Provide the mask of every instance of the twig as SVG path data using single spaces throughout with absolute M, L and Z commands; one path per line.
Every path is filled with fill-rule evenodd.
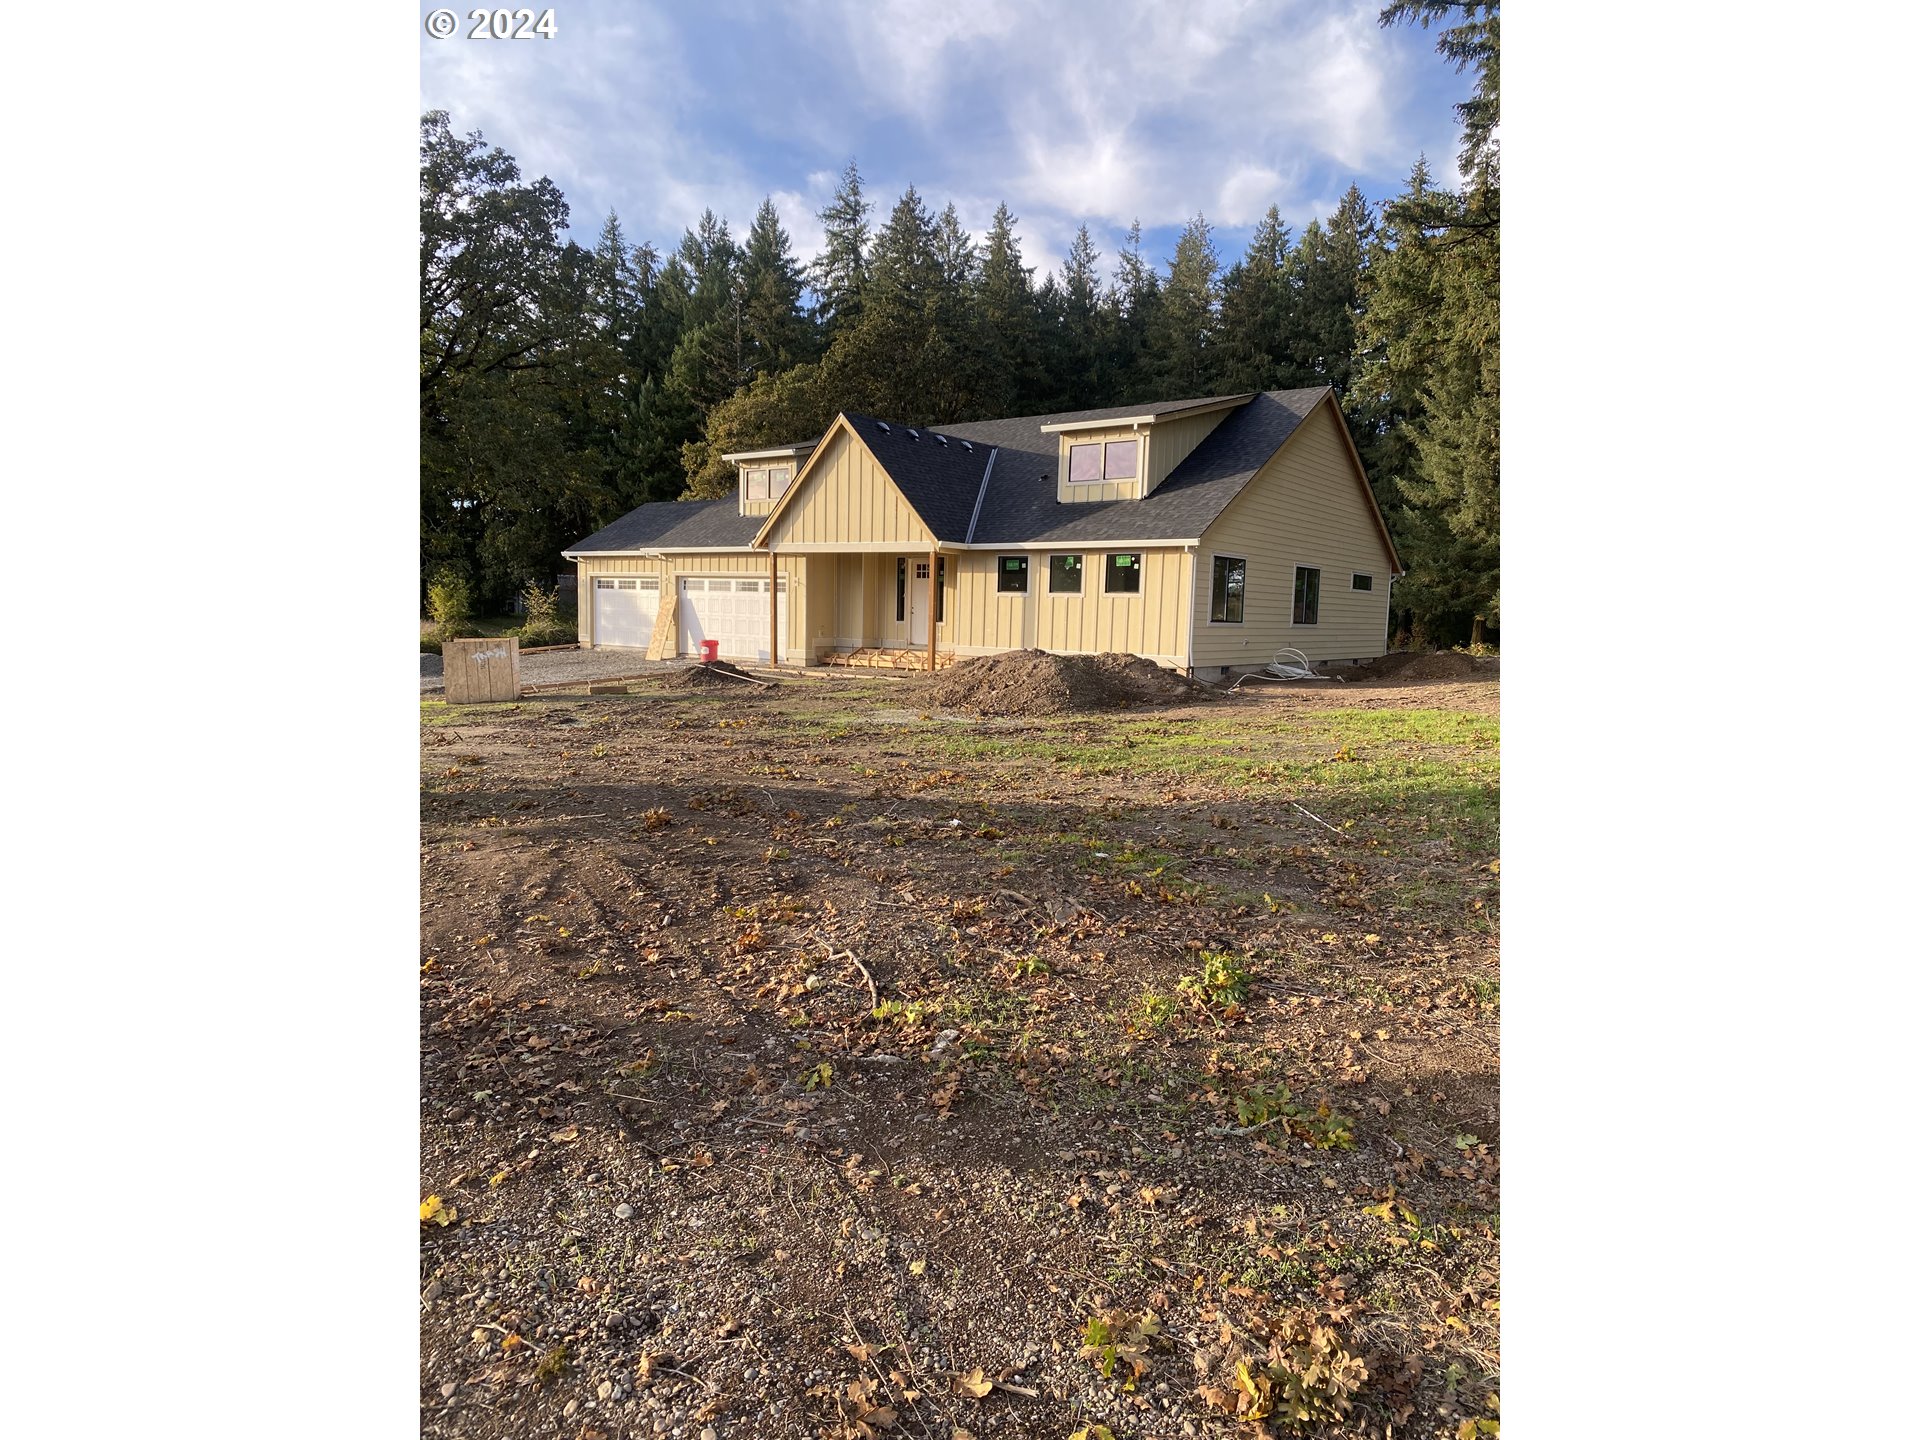
M 872 1003 L 871 1008 L 877 1011 L 879 1004 L 876 985 L 868 969 L 851 950 L 834 953 L 829 949 L 829 960 L 849 959 L 859 970 L 866 982 Z
M 500 1325 L 490 1322 L 482 1322 L 477 1328 L 494 1330 L 504 1335 L 517 1338 L 521 1343 L 526 1345 L 537 1354 L 545 1354 L 545 1348 L 529 1340 L 524 1336 L 515 1331 L 511 1331 Z
M 1331 825 L 1296 802 L 1288 801 L 1291 807 L 1344 840 L 1351 840 L 1349 836 L 1338 828 Z

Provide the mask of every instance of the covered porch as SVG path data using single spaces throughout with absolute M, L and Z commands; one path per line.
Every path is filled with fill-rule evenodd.
M 796 553 L 779 547 L 773 551 L 773 563 L 783 569 L 796 565 L 803 577 L 792 652 L 778 657 L 788 664 L 927 670 L 953 663 L 949 636 L 957 630 L 948 617 L 953 602 L 954 558 L 934 550 L 874 547 Z

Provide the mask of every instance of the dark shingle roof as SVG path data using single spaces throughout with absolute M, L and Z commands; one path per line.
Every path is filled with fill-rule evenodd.
M 647 549 L 708 548 L 747 548 L 766 517 L 740 514 L 736 497 L 712 500 L 657 502 L 643 505 L 570 547 L 569 552 L 615 552 Z
M 850 413 L 845 417 L 916 512 L 941 542 L 964 543 L 992 446 L 958 438 L 953 430 L 909 427 Z
M 947 426 L 944 433 L 997 447 L 999 452 L 973 539 L 976 544 L 1071 543 L 1197 539 L 1326 394 L 1326 386 L 1311 389 L 1262 393 L 1228 414 L 1158 489 L 1144 499 L 1062 503 L 1056 499 L 1057 436 L 1041 434 L 1039 426 L 1127 414 L 1162 413 L 1177 406 L 1143 406 Z
M 1163 416 L 1240 397 L 1210 397 L 913 429 L 849 412 L 846 419 L 940 542 L 983 544 L 1093 544 L 1197 539 L 1329 391 L 1327 387 L 1262 393 L 1228 413 L 1162 485 L 1145 499 L 1062 503 L 1055 496 L 1059 437 L 1041 433 L 1044 425 L 1148 415 Z M 690 548 L 747 548 L 765 517 L 740 515 L 732 498 L 699 502 L 664 502 L 643 506 L 569 548 L 571 552 Z M 995 455 L 984 501 L 979 498 L 990 452 Z

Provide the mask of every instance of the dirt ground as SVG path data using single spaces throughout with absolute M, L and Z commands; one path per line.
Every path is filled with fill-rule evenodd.
M 1493 668 L 1300 684 L 1192 704 L 1017 720 L 939 711 L 924 677 L 788 677 L 771 687 L 636 681 L 627 695 L 544 695 L 507 708 L 422 703 L 422 1433 L 450 1437 L 1116 1436 L 1495 1434 L 1498 1411 L 1498 675 Z

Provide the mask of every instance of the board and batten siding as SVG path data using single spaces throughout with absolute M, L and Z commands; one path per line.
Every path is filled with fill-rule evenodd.
M 1194 615 L 1194 666 L 1265 667 L 1279 648 L 1291 646 L 1315 661 L 1369 658 L 1385 654 L 1391 562 L 1365 494 L 1366 480 L 1357 469 L 1328 404 L 1322 403 L 1204 533 L 1194 559 L 1191 601 Z M 1213 558 L 1218 555 L 1241 557 L 1247 561 L 1244 620 L 1238 624 L 1210 621 Z M 1295 567 L 1305 565 L 1321 570 L 1317 625 L 1292 624 Z M 1354 573 L 1372 575 L 1371 591 L 1353 590 Z
M 802 487 L 776 521 L 767 539 L 776 550 L 790 544 L 868 546 L 896 543 L 906 549 L 930 549 L 934 539 L 865 446 L 843 429 L 828 442 L 825 453 L 817 455 L 810 471 L 798 483 Z
M 1147 428 L 1136 429 L 1128 426 L 1064 433 L 1060 436 L 1056 481 L 1056 497 L 1062 503 L 1084 503 L 1100 501 L 1137 499 L 1140 494 L 1140 478 L 1150 461 L 1150 434 Z M 1123 440 L 1137 440 L 1136 478 L 1111 482 L 1073 484 L 1069 480 L 1070 450 L 1073 445 L 1100 444 Z
M 667 614 L 666 597 L 682 577 L 700 576 L 768 577 L 769 563 L 766 551 L 744 551 L 670 553 L 662 557 L 581 555 L 577 563 L 579 644 L 593 648 L 593 580 L 598 577 L 658 576 L 662 581 L 661 614 Z M 792 660 L 805 633 L 808 597 L 806 556 L 781 556 L 778 573 L 788 584 L 781 644 L 781 661 Z
M 955 655 L 976 655 L 1031 647 L 1064 654 L 1092 654 L 1113 651 L 1141 654 L 1170 665 L 1185 667 L 1191 585 L 1191 556 L 1177 548 L 1144 548 L 1120 551 L 1142 556 L 1142 589 L 1137 595 L 1107 595 L 1102 592 L 1107 551 L 1063 548 L 1056 551 L 1018 551 L 1029 558 L 1028 589 L 1024 594 L 998 592 L 998 554 L 975 551 L 949 557 L 948 625 L 941 628 L 941 644 Z M 1081 555 L 1083 588 L 1079 595 L 1048 593 L 1049 561 L 1052 554 Z

